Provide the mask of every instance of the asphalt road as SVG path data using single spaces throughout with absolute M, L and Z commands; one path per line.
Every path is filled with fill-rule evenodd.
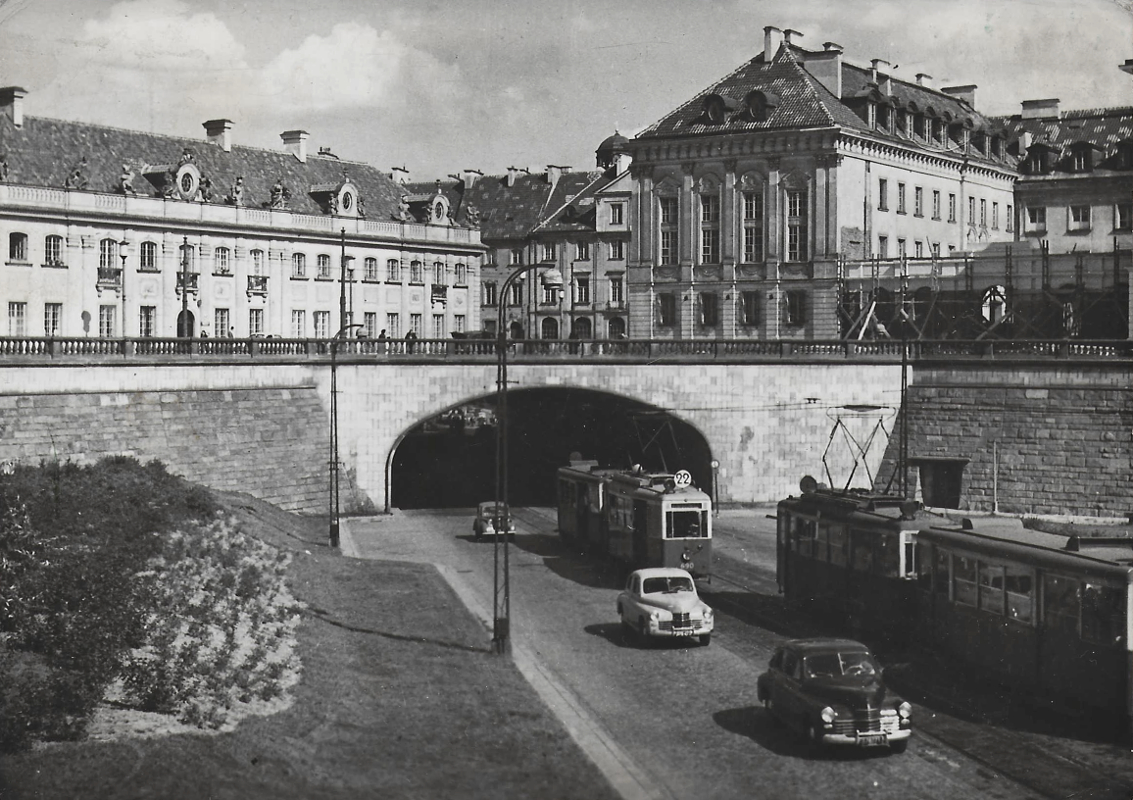
M 621 749 L 637 779 L 624 793 L 628 797 L 675 798 L 724 798 L 828 796 L 884 798 L 1036 798 L 1068 796 L 1062 784 L 1027 780 L 1027 768 L 1013 770 L 1024 780 L 1015 780 L 965 744 L 918 730 L 906 754 L 846 749 L 813 754 L 767 717 L 756 701 L 755 682 L 775 647 L 789 632 L 751 622 L 742 612 L 732 616 L 723 601 L 744 591 L 774 594 L 774 525 L 761 511 L 727 512 L 717 519 L 716 544 L 722 576 L 703 592 L 722 612 L 710 647 L 683 642 L 644 647 L 623 637 L 614 606 L 621 579 L 616 570 L 568 550 L 558 538 L 551 509 L 516 509 L 520 532 L 511 548 L 512 639 L 566 690 L 578 711 Z M 350 521 L 351 534 L 361 557 L 434 562 L 457 576 L 486 608 L 491 608 L 494 548 L 491 540 L 473 541 L 471 511 L 402 512 L 390 517 Z M 1105 790 L 1124 786 L 1109 780 L 1105 786 L 1091 786 L 1079 797 L 1119 797 Z M 940 716 L 939 710 L 917 707 L 918 715 Z

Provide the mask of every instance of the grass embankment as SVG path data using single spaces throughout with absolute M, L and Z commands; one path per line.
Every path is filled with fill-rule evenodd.
M 285 573 L 290 590 L 305 607 L 296 633 L 301 679 L 291 690 L 292 702 L 272 715 L 245 717 L 236 727 L 111 740 L 54 743 L 0 760 L 0 798 L 277 798 L 615 798 L 613 791 L 508 661 L 489 654 L 486 633 L 431 566 L 345 559 L 325 546 L 326 521 L 299 518 L 247 497 L 221 497 L 220 502 L 242 530 L 291 557 Z

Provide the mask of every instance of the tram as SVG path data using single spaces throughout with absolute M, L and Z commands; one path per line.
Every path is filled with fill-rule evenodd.
M 652 567 L 675 567 L 685 569 L 698 579 L 710 579 L 712 559 L 712 503 L 709 495 L 693 486 L 690 473 L 683 470 L 673 473 L 647 472 L 639 467 L 630 470 L 600 469 L 595 462 L 572 458 L 570 465 L 559 468 L 557 476 L 558 521 L 561 538 L 588 551 L 621 563 L 629 569 Z
M 808 475 L 799 483 L 803 494 L 780 501 L 777 507 L 777 578 L 780 592 L 793 604 L 848 628 L 853 633 L 870 632 L 898 641 L 905 640 L 916 622 L 916 542 L 918 529 L 925 524 L 918 514 L 918 504 L 901 497 L 855 489 L 835 490 L 822 487 Z
M 1052 534 L 995 522 L 966 520 L 960 527 L 930 527 L 918 532 L 918 616 L 916 630 L 918 642 L 985 676 L 1024 690 L 1064 708 L 1076 708 L 1113 719 L 1128 733 L 1133 715 L 1133 537 L 1090 538 Z

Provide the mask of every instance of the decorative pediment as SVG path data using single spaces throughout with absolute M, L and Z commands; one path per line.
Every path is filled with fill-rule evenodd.
M 681 186 L 680 182 L 672 176 L 666 176 L 654 186 L 653 192 L 658 195 L 668 195 L 670 196 L 679 194 Z
M 741 175 L 737 181 L 737 185 L 741 190 L 750 191 L 761 189 L 766 184 L 767 180 L 766 175 L 753 171 L 748 171 Z
M 696 184 L 697 192 L 702 194 L 716 192 L 722 183 L 721 178 L 714 174 L 708 173 L 698 178 Z
M 791 170 L 783 174 L 780 179 L 780 184 L 782 188 L 793 190 L 804 190 L 808 188 L 812 179 L 809 174 L 795 170 Z

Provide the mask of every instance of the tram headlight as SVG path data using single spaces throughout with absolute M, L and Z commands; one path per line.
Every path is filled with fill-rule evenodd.
M 820 713 L 822 721 L 827 724 L 832 724 L 836 717 L 836 713 L 832 707 L 824 707 Z
M 898 714 L 901 719 L 907 720 L 911 717 L 912 707 L 908 702 L 902 702 L 898 708 Z

